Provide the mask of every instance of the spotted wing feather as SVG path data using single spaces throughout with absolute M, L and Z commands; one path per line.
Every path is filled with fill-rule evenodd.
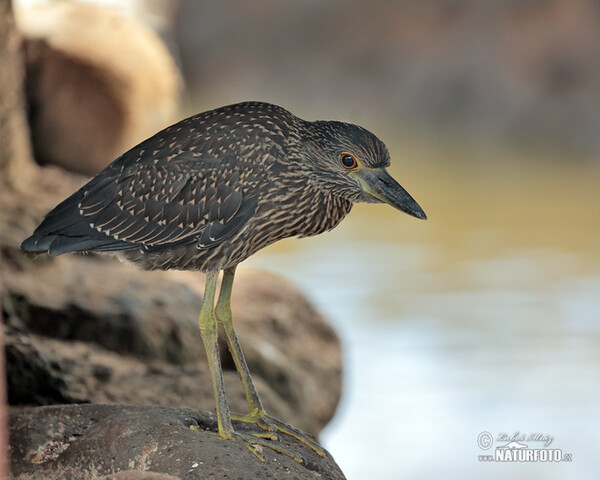
M 199 242 L 203 248 L 218 244 L 239 230 L 248 220 L 254 212 L 257 201 L 256 197 L 244 196 L 235 163 L 230 161 L 201 161 L 190 156 L 157 165 L 152 164 L 137 169 L 133 175 L 127 169 L 111 181 L 100 181 L 84 194 L 79 206 L 81 213 L 92 228 L 117 241 L 142 246 L 148 251 L 154 251 L 186 243 Z
M 221 159 L 202 159 L 195 157 L 188 152 L 166 161 L 129 162 L 124 165 L 118 161 L 106 169 L 48 214 L 32 236 L 21 245 L 27 251 L 37 252 L 48 251 L 52 256 L 75 251 L 114 251 L 142 248 L 148 251 L 156 251 L 183 244 L 197 244 L 198 248 L 208 248 L 229 238 L 242 228 L 254 212 L 259 198 L 244 191 L 240 181 L 239 164 L 234 156 L 226 156 Z

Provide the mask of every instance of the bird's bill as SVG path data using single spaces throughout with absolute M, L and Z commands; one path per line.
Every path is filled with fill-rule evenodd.
M 405 189 L 395 181 L 385 168 L 370 169 L 366 168 L 362 168 L 353 175 L 359 180 L 364 191 L 382 202 L 389 204 L 393 207 L 419 219 L 427 219 L 425 212 Z

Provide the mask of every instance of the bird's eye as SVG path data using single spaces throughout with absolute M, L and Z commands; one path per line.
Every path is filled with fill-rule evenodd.
M 342 153 L 340 156 L 340 162 L 344 168 L 349 169 L 353 169 L 357 167 L 358 163 L 354 156 L 350 154 L 346 153 Z

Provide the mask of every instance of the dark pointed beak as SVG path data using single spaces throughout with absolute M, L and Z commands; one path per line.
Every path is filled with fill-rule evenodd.
M 405 189 L 395 181 L 385 168 L 370 169 L 366 168 L 362 168 L 354 174 L 361 184 L 364 191 L 382 202 L 386 203 L 410 215 L 420 219 L 427 219 L 425 212 Z

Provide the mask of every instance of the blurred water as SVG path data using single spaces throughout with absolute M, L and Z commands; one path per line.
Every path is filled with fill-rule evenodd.
M 599 169 L 590 165 L 511 162 L 479 164 L 456 163 L 445 166 L 421 155 L 422 163 L 403 176 L 397 166 L 392 172 L 430 214 L 429 222 L 419 222 L 384 206 L 359 206 L 334 232 L 311 239 L 286 241 L 263 251 L 245 264 L 275 271 L 301 286 L 335 326 L 343 341 L 345 361 L 344 394 L 337 415 L 321 437 L 349 479 L 450 478 L 596 479 L 600 470 L 597 435 L 600 419 L 600 204 L 597 189 Z M 495 464 L 478 462 L 478 455 L 490 453 L 477 447 L 477 436 L 484 430 L 496 435 L 541 433 L 555 437 L 551 447 L 573 455 L 571 463 L 519 463 Z

